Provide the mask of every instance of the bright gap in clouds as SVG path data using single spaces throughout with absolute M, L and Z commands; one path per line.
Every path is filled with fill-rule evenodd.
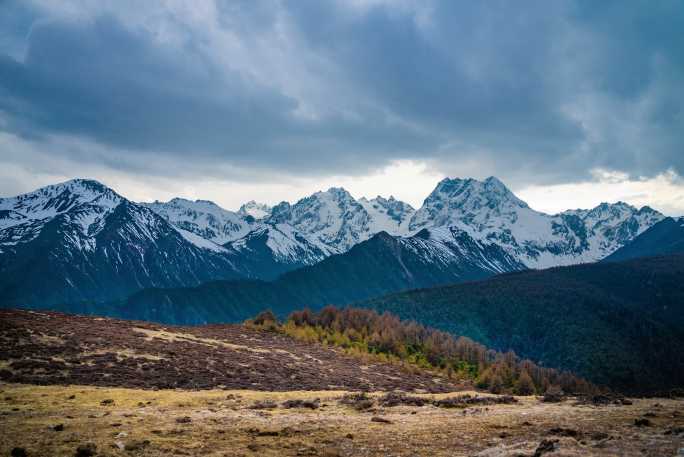
M 235 210 L 242 204 L 250 200 L 273 205 L 285 200 L 293 203 L 318 191 L 324 191 L 332 187 L 342 187 L 348 191 L 356 198 L 366 197 L 370 199 L 380 195 L 386 198 L 393 196 L 397 199 L 407 202 L 416 208 L 421 206 L 423 201 L 444 176 L 436 173 L 428 168 L 425 164 L 411 161 L 398 161 L 375 173 L 363 176 L 334 176 L 315 178 L 282 177 L 268 180 L 261 179 L 252 183 L 248 182 L 212 181 L 204 180 L 185 185 L 167 182 L 163 188 L 152 189 L 139 186 L 133 183 L 122 183 L 130 192 L 125 195 L 138 201 L 167 200 L 176 196 L 191 199 L 210 199 L 226 209 Z
M 518 196 L 529 204 L 534 209 L 548 213 L 557 213 L 567 209 L 584 208 L 592 208 L 603 202 L 613 203 L 619 201 L 623 201 L 639 208 L 646 205 L 651 207 L 669 216 L 684 216 L 684 179 L 671 170 L 651 178 L 633 178 L 623 173 L 603 170 L 593 170 L 594 181 L 567 184 L 540 186 L 532 186 L 521 189 L 517 192 Z
M 36 158 L 31 167 L 3 160 L 0 169 L 0 197 L 12 196 L 34 190 L 40 187 L 78 177 L 97 179 L 132 201 L 169 200 L 176 197 L 211 200 L 228 210 L 237 210 L 245 201 L 254 200 L 273 205 L 285 200 L 292 203 L 317 191 L 335 187 L 344 187 L 356 198 L 382 196 L 387 198 L 391 195 L 418 208 L 444 176 L 436 167 L 420 161 L 395 161 L 385 168 L 364 176 L 295 177 L 284 175 L 243 176 L 240 180 L 214 177 L 197 179 L 191 176 L 155 176 L 114 169 L 100 164 L 81 164 L 77 167 L 71 161 L 59 161 L 40 154 L 33 148 L 21 143 L 3 144 L 4 135 L 0 135 L 0 147 L 9 146 L 4 151 L 13 151 L 17 154 Z M 634 178 L 622 173 L 594 169 L 591 181 L 554 185 L 512 186 L 503 175 L 499 177 L 522 199 L 536 210 L 552 214 L 568 209 L 591 208 L 603 202 L 624 201 L 638 207 L 648 205 L 670 216 L 684 216 L 684 179 L 672 170 L 650 178 Z M 463 164 L 469 170 L 462 173 L 452 172 L 451 177 L 483 179 L 489 175 L 472 176 L 475 167 Z M 72 175 L 74 169 L 79 169 L 78 175 Z

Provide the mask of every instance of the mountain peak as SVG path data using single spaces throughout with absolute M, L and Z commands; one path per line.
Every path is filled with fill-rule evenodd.
M 473 211 L 486 206 L 491 209 L 506 204 L 524 208 L 528 208 L 527 204 L 518 198 L 496 177 L 491 176 L 483 181 L 470 178 L 465 179 L 457 178 L 446 178 L 439 182 L 434 191 L 429 195 L 424 204 L 440 200 L 446 200 L 450 202 L 450 207 L 461 207 L 465 208 L 472 206 Z
M 127 201 L 111 189 L 96 180 L 77 178 L 60 183 L 43 187 L 31 192 L 8 198 L 0 198 L 0 211 L 6 211 L 10 216 L 0 219 L 0 229 L 30 224 L 34 221 L 48 221 L 63 214 L 75 211 L 70 218 L 79 220 L 79 227 L 85 231 L 95 222 L 102 219 L 121 203 Z M 32 235 L 21 239 L 29 241 L 39 234 L 39 230 L 30 230 Z
M 323 192 L 319 192 L 315 194 L 319 196 L 324 195 L 329 195 L 335 199 L 340 200 L 353 200 L 355 201 L 353 197 L 347 190 L 342 187 L 330 187 L 327 191 Z
M 453 178 L 446 177 L 439 182 L 434 190 L 447 191 L 456 187 L 459 187 L 472 182 L 476 180 L 469 178 L 457 178 L 459 177 Z
M 506 220 L 512 223 L 517 219 L 519 210 L 530 211 L 529 206 L 513 194 L 501 181 L 494 177 L 490 177 L 482 181 L 470 178 L 465 179 L 457 178 L 446 178 L 439 182 L 435 189 L 425 200 L 422 207 L 414 214 L 409 225 L 409 230 L 413 232 L 429 226 L 433 227 L 448 226 L 463 224 L 489 225 L 496 220 L 501 221 Z
M 175 205 L 179 204 L 192 203 L 192 201 L 188 199 L 181 197 L 175 197 L 170 200 L 166 203 Z M 160 203 L 162 204 L 165 203 L 158 200 L 154 202 L 156 203 Z
M 107 189 L 109 188 L 99 181 L 91 178 L 75 178 L 65 182 L 65 184 L 69 183 L 73 183 L 89 187 Z
M 192 200 L 181 197 L 175 197 L 166 203 L 156 201 L 154 204 L 169 205 L 196 211 L 198 210 L 203 211 L 215 212 L 216 211 L 222 212 L 226 210 L 221 207 L 213 201 L 200 199 Z
M 622 201 L 620 201 L 613 203 L 603 202 L 598 205 L 587 212 L 590 215 L 595 215 L 606 214 L 610 213 L 615 215 L 625 213 L 635 213 L 638 211 L 637 208 Z
M 259 203 L 254 200 L 250 200 L 244 204 L 239 208 L 238 213 L 244 216 L 251 216 L 257 220 L 265 218 L 272 214 L 273 208 L 268 205 L 261 203 Z
M 494 189 L 500 192 L 505 192 L 512 193 L 507 187 L 504 183 L 494 176 L 489 176 L 491 177 L 486 178 L 484 182 L 485 186 L 489 189 Z
M 58 191 L 69 190 L 76 193 L 81 193 L 85 191 L 96 193 L 98 194 L 108 192 L 115 193 L 115 191 L 97 180 L 88 178 L 74 178 L 57 184 L 49 185 L 42 187 L 31 193 L 43 193 L 46 191 L 56 190 Z
M 150 203 L 142 203 L 141 205 L 148 207 L 176 227 L 217 244 L 222 245 L 246 235 L 252 227 L 254 221 L 250 221 L 241 214 L 224 209 L 212 201 L 199 199 L 193 200 L 177 197 L 165 203 L 157 201 Z
M 34 191 L 12 197 L 1 199 L 7 205 L 12 205 L 16 204 L 29 210 L 28 205 L 31 211 L 35 210 L 35 205 L 45 205 L 48 200 L 59 198 L 59 206 L 63 209 L 59 211 L 65 210 L 66 206 L 88 202 L 103 198 L 117 202 L 124 199 L 120 195 L 110 188 L 96 180 L 90 179 L 76 178 L 56 184 L 44 186 Z M 52 204 L 56 204 L 53 200 Z

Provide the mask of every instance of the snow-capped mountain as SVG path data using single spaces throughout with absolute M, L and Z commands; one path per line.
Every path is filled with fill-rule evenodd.
M 243 216 L 250 216 L 257 220 L 261 220 L 269 216 L 271 213 L 272 208 L 265 204 L 251 200 L 244 204 L 239 208 L 238 213 Z
M 370 217 L 361 205 L 345 190 L 341 188 L 332 188 L 324 192 L 317 192 L 310 196 L 300 200 L 293 205 L 283 202 L 274 207 L 267 222 L 275 224 L 287 224 L 313 241 L 326 255 L 344 252 L 357 243 L 366 239 L 371 235 L 370 222 Z
M 146 287 L 172 287 L 197 284 L 212 279 L 241 277 L 234 265 L 234 253 L 200 236 L 173 226 L 149 208 L 133 203 L 96 181 L 78 179 L 46 187 L 17 197 L 0 199 L 0 302 L 4 304 L 27 305 L 117 298 Z
M 589 210 L 571 210 L 555 215 L 548 215 L 534 210 L 516 196 L 497 178 L 491 177 L 483 181 L 472 179 L 443 179 L 426 199 L 420 209 L 415 210 L 409 205 L 393 198 L 355 199 L 345 189 L 337 188 L 317 192 L 292 204 L 284 201 L 272 208 L 249 201 L 236 213 L 222 209 L 210 202 L 175 199 L 165 204 L 151 206 L 176 226 L 221 244 L 242 256 L 250 276 L 269 279 L 276 274 L 305 265 L 311 265 L 330 255 L 342 253 L 382 231 L 394 236 L 410 237 L 424 229 L 423 237 L 441 246 L 442 253 L 458 248 L 457 234 L 465 233 L 482 246 L 500 246 L 518 264 L 534 268 L 598 261 L 628 243 L 646 229 L 662 219 L 662 215 L 648 207 L 637 209 L 624 203 L 603 204 Z M 458 255 L 466 255 L 462 245 Z
M 583 222 L 588 234 L 588 244 L 595 249 L 598 255 L 593 261 L 602 258 L 629 243 L 646 230 L 664 219 L 663 215 L 647 206 L 638 209 L 623 202 L 618 202 L 613 204 L 603 203 L 590 210 L 572 210 L 563 212 L 560 216 L 567 221 L 574 217 L 578 218 Z
M 122 197 L 95 181 L 83 180 L 73 180 L 60 184 L 47 186 L 33 192 L 9 198 L 0 198 L 0 230 L 17 227 L 11 239 L 1 239 L 0 243 L 7 245 L 30 241 L 38 234 L 37 228 L 43 222 L 76 209 L 70 216 L 79 226 L 83 232 L 87 233 L 91 225 L 98 222 L 121 202 Z
M 407 203 L 397 200 L 391 195 L 388 200 L 378 195 L 376 198 L 369 200 L 363 197 L 358 201 L 363 207 L 369 215 L 373 223 L 373 229 L 377 232 L 384 231 L 392 235 L 407 235 L 409 232 L 408 225 L 416 210 Z
M 301 267 L 315 264 L 328 257 L 328 253 L 320 249 L 317 243 L 313 242 L 288 224 L 264 223 L 242 238 L 225 245 L 239 256 L 240 269 L 246 276 L 263 279 L 273 279 L 285 272 Z
M 176 198 L 166 202 L 143 203 L 176 227 L 223 246 L 242 257 L 240 263 L 248 276 L 271 280 L 276 275 L 295 268 L 316 263 L 330 255 L 344 252 L 356 244 L 382 231 L 395 235 L 408 235 L 408 222 L 415 211 L 411 206 L 392 197 L 386 199 L 379 196 L 371 200 L 363 198 L 357 201 L 343 188 L 332 188 L 326 191 L 320 191 L 293 204 L 284 201 L 272 208 L 253 200 L 246 203 L 236 212 L 223 209 L 211 201 Z
M 409 256 L 414 267 L 406 272 L 415 277 L 417 265 L 435 264 L 428 276 L 444 282 L 450 274 L 454 281 L 525 268 L 539 268 L 600 260 L 628 243 L 664 217 L 649 207 L 638 209 L 624 203 L 602 204 L 590 210 L 573 210 L 550 216 L 532 209 L 494 177 L 481 181 L 470 179 L 446 179 L 440 182 L 418 211 L 393 198 L 355 199 L 341 187 L 318 192 L 293 204 L 283 202 L 272 208 L 249 201 L 237 212 L 228 211 L 209 201 L 178 199 L 137 205 L 96 181 L 77 179 L 15 197 L 0 199 L 0 304 L 26 304 L 110 300 L 142 288 L 188 286 L 215 279 L 257 278 L 269 280 L 296 268 L 317 264 L 332 255 L 340 254 L 384 231 L 398 242 L 377 244 L 394 250 L 398 268 Z
M 356 244 L 383 230 L 396 235 L 406 234 L 407 219 L 414 211 L 408 204 L 392 199 L 386 200 L 381 197 L 371 200 L 362 199 L 358 202 L 344 188 L 331 188 L 325 192 L 321 191 L 299 201 L 293 205 L 283 202 L 273 208 L 270 216 L 266 221 L 270 223 L 289 225 L 317 245 L 319 249 L 329 255 L 344 252 Z
M 193 233 L 217 244 L 222 245 L 243 237 L 256 228 L 255 218 L 245 217 L 247 214 L 233 212 L 222 208 L 213 202 L 205 200 L 197 200 L 193 201 L 181 198 L 175 198 L 167 202 L 142 203 L 162 216 L 168 221 L 177 227 Z
M 662 219 L 663 215 L 648 207 L 638 209 L 621 202 L 614 204 L 604 203 L 591 210 L 574 210 L 555 215 L 548 215 L 534 210 L 516 196 L 497 178 L 491 177 L 483 181 L 468 179 L 444 179 L 428 197 L 421 208 L 414 214 L 409 223 L 409 231 L 413 233 L 424 228 L 429 229 L 436 239 L 444 239 L 444 232 L 437 232 L 433 229 L 447 227 L 457 229 L 466 233 L 474 239 L 485 243 L 498 245 L 529 268 L 542 268 L 586 262 L 598 261 L 630 241 L 645 230 Z
M 272 279 L 283 272 L 299 267 L 316 263 L 330 254 L 330 250 L 322 250 L 320 242 L 290 225 L 270 218 L 271 207 L 251 201 L 245 204 L 236 212 L 224 209 L 212 202 L 203 200 L 192 201 L 180 198 L 175 198 L 167 202 L 144 203 L 176 227 L 222 246 L 238 257 L 239 270 L 246 276 L 262 279 Z

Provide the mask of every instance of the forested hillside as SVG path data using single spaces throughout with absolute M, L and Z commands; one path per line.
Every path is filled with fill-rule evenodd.
M 500 350 L 511 349 L 546 366 L 565 368 L 584 376 L 594 382 L 633 392 L 654 392 L 680 386 L 684 383 L 684 283 L 684 255 L 632 260 L 624 262 L 592 264 L 507 274 L 483 281 L 399 293 L 359 304 L 381 311 L 390 311 L 406 319 L 411 319 L 455 334 L 468 336 L 481 343 Z
M 399 363 L 443 374 L 446 378 L 475 383 L 480 388 L 487 389 L 493 393 L 512 393 L 522 395 L 540 394 L 560 391 L 582 395 L 596 394 L 600 389 L 569 372 L 539 366 L 530 360 L 521 359 L 511 351 L 504 353 L 492 350 L 466 337 L 454 335 L 410 321 L 403 321 L 393 314 L 385 312 L 381 315 L 372 310 L 348 307 L 343 309 L 328 306 L 316 313 L 307 309 L 293 312 L 284 323 L 280 324 L 272 313 L 267 310 L 246 323 L 254 327 L 283 333 L 299 340 L 344 348 L 347 353 L 363 357 L 368 354 L 374 355 L 376 360 Z
M 506 262 L 506 257 L 500 249 L 492 248 L 489 252 L 476 249 L 483 257 L 475 258 L 454 253 L 444 258 L 431 257 L 431 250 L 436 249 L 434 243 L 418 236 L 402 239 L 381 232 L 370 239 L 353 247 L 346 253 L 332 256 L 314 265 L 289 272 L 270 282 L 253 280 L 219 281 L 209 282 L 196 287 L 165 289 L 146 289 L 135 294 L 124 301 L 104 304 L 87 302 L 51 307 L 60 311 L 91 313 L 177 324 L 197 324 L 213 322 L 238 322 L 253 316 L 261 310 L 269 308 L 283 317 L 293 310 L 305 307 L 320 308 L 328 303 L 340 305 L 379 296 L 397 291 L 489 277 L 495 274 L 494 261 L 484 262 L 484 255 Z M 508 268 L 522 268 L 522 265 L 510 264 Z M 463 243 L 474 242 L 464 235 Z

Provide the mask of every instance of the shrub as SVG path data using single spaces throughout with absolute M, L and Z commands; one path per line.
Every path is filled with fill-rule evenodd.
M 559 385 L 554 384 L 549 386 L 544 395 L 543 400 L 545 402 L 559 402 L 563 400 L 565 393 Z
M 279 324 L 277 318 L 271 310 L 266 310 L 261 312 L 253 319 L 245 323 L 246 325 L 255 327 L 261 330 L 274 331 L 279 330 Z

